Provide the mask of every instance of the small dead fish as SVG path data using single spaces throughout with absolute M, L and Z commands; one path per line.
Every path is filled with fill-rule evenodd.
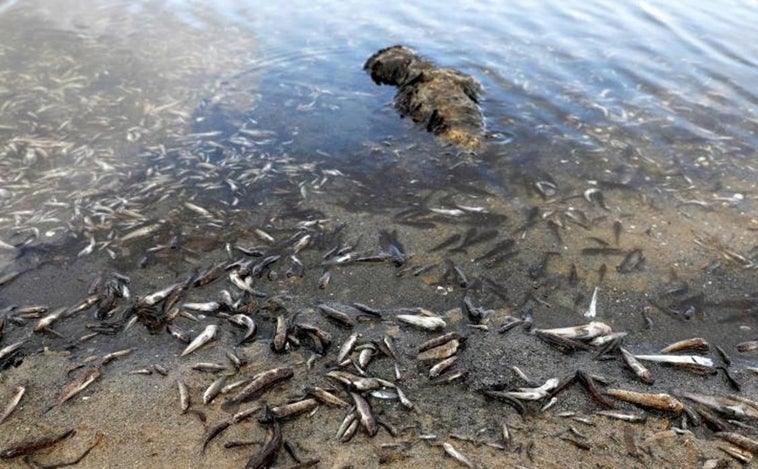
M 354 332 L 347 338 L 340 348 L 337 359 L 338 363 L 340 363 L 351 354 L 357 340 L 361 334 L 357 332 Z
M 373 436 L 377 434 L 378 428 L 376 421 L 373 415 L 369 404 L 361 395 L 354 392 L 350 393 L 354 401 L 356 409 L 360 417 L 361 424 L 364 428 L 369 436 Z
M 430 368 L 429 375 L 430 379 L 435 378 L 439 376 L 452 366 L 454 365 L 457 360 L 457 356 L 454 355 L 441 361 Z
M 219 302 L 212 301 L 200 303 L 199 302 L 183 303 L 182 307 L 189 310 L 208 313 L 212 313 L 219 310 L 221 306 Z
M 332 306 L 323 303 L 318 305 L 319 311 L 327 318 L 337 323 L 342 326 L 350 328 L 354 327 L 356 324 L 356 320 L 351 315 Z
M 183 283 L 176 283 L 178 284 L 171 285 L 163 289 L 147 295 L 138 300 L 137 305 L 138 308 L 154 306 L 155 305 L 162 301 L 177 289 L 183 288 Z
M 74 435 L 76 430 L 71 429 L 70 430 L 51 437 L 45 437 L 33 440 L 26 440 L 19 443 L 16 443 L 7 448 L 0 450 L 0 459 L 10 459 L 30 454 L 39 450 L 50 447 Z
M 589 340 L 599 336 L 607 335 L 612 333 L 611 327 L 604 323 L 597 321 L 593 321 L 588 324 L 572 327 L 548 329 L 539 329 L 540 332 L 546 333 L 569 339 L 584 340 Z
M 121 238 L 121 242 L 127 241 L 131 239 L 142 237 L 149 235 L 153 233 L 162 227 L 162 224 L 156 223 L 157 224 L 148 225 L 144 227 L 135 230 L 127 234 Z
M 706 368 L 713 368 L 713 363 L 712 359 L 695 355 L 635 355 L 635 358 L 639 360 L 678 365 L 694 365 Z
M 463 465 L 469 468 L 475 468 L 476 466 L 470 459 L 454 447 L 448 442 L 443 442 L 444 452 Z
M 650 385 L 654 384 L 654 380 L 649 370 L 636 359 L 633 354 L 628 351 L 622 347 L 618 347 L 621 352 L 623 360 L 626 364 L 635 374 L 643 383 Z
M 447 324 L 443 319 L 437 316 L 411 315 L 401 314 L 396 316 L 397 319 L 407 324 L 429 331 L 439 330 L 445 328 Z
M 642 423 L 646 422 L 647 418 L 646 414 L 639 413 L 616 410 L 602 410 L 600 411 L 596 411 L 595 414 L 607 417 L 632 423 Z
M 539 400 L 549 395 L 551 391 L 557 387 L 560 381 L 556 378 L 550 378 L 541 386 L 533 388 L 519 388 L 515 391 L 511 391 L 504 394 L 510 397 L 519 400 Z
M 58 308 L 51 313 L 45 316 L 39 320 L 36 324 L 34 328 L 34 332 L 39 332 L 47 330 L 54 322 L 61 318 L 63 314 L 66 310 L 66 308 Z
M 288 331 L 287 323 L 283 315 L 278 315 L 277 320 L 274 336 L 271 345 L 273 352 L 281 353 L 285 351 L 285 347 L 287 343 Z
M 206 448 L 210 441 L 214 439 L 230 426 L 233 423 L 229 421 L 223 421 L 218 424 L 210 428 L 207 432 L 201 449 L 201 453 L 204 453 Z
M 0 424 L 6 420 L 16 408 L 20 402 L 24 395 L 26 391 L 26 385 L 20 385 L 15 388 L 13 396 L 8 404 L 0 416 Z
M 750 352 L 758 350 L 758 340 L 754 340 L 752 341 L 747 341 L 739 343 L 736 347 L 739 352 L 744 353 Z
M 679 400 L 668 394 L 662 393 L 643 393 L 614 388 L 610 388 L 605 391 L 606 394 L 623 401 L 662 411 L 669 412 L 680 415 L 684 408 L 683 404 Z
M 256 325 L 252 318 L 246 315 L 242 314 L 237 314 L 228 318 L 229 322 L 238 326 L 243 327 L 247 330 L 246 331 L 243 337 L 238 343 L 241 344 L 252 338 L 256 331 Z
M 180 399 L 180 406 L 182 410 L 182 413 L 185 413 L 189 409 L 190 405 L 190 399 L 189 390 L 185 383 L 178 380 L 177 383 Z
M 206 405 L 213 401 L 213 399 L 219 395 L 221 390 L 225 386 L 228 376 L 222 376 L 212 382 L 204 392 L 202 397 L 203 399 L 203 403 Z
M 289 367 L 281 367 L 267 370 L 254 375 L 251 380 L 240 392 L 227 402 L 227 405 L 234 405 L 252 399 L 268 388 L 283 380 L 291 378 L 294 374 L 293 368 Z
M 345 408 L 350 406 L 350 404 L 337 396 L 326 390 L 318 387 L 313 386 L 311 387 L 306 387 L 305 392 L 310 395 L 317 399 L 322 403 Z
M 57 404 L 60 405 L 84 390 L 97 379 L 101 376 L 101 370 L 100 366 L 96 366 L 90 368 L 80 376 L 81 377 L 65 386 L 61 391 L 59 395 Z
M 116 359 L 129 355 L 134 349 L 125 349 L 110 353 L 104 356 L 101 361 L 101 365 L 105 365 Z
M 583 315 L 588 318 L 592 318 L 596 317 L 597 313 L 597 299 L 598 287 L 595 287 L 593 293 L 588 310 Z
M 697 337 L 694 338 L 678 341 L 662 349 L 659 353 L 671 353 L 685 351 L 693 351 L 707 353 L 710 349 L 708 342 L 703 338 Z
M 453 339 L 442 345 L 424 351 L 418 354 L 417 359 L 422 362 L 435 361 L 443 360 L 452 356 L 457 352 L 461 342 L 457 339 Z
M 758 455 L 758 440 L 752 439 L 737 433 L 731 432 L 716 432 L 714 435 L 719 438 L 729 442 L 741 448 L 754 454 L 754 455 Z
M 20 348 L 26 343 L 26 339 L 19 341 L 7 346 L 0 350 L 0 360 L 2 360 L 15 352 Z
M 191 353 L 209 342 L 214 339 L 217 333 L 218 329 L 217 325 L 208 325 L 201 334 L 198 335 L 183 351 L 180 356 L 185 356 Z
M 268 415 L 264 414 L 259 420 L 262 423 L 268 423 L 267 417 L 278 420 L 286 420 L 311 411 L 318 407 L 319 401 L 313 398 L 308 398 L 295 402 L 273 407 Z

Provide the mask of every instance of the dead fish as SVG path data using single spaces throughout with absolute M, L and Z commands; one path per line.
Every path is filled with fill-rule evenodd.
M 182 357 L 188 355 L 209 342 L 214 339 L 217 333 L 218 329 L 217 325 L 208 325 L 201 334 L 198 335 L 184 350 L 181 354 Z
M 201 453 L 204 453 L 206 448 L 210 441 L 214 439 L 230 426 L 233 423 L 229 421 L 222 421 L 209 429 L 206 433 L 206 437 L 205 438 L 201 449 Z
M 678 365 L 694 365 L 706 368 L 713 368 L 713 363 L 712 359 L 695 355 L 635 355 L 635 358 L 639 360 Z
M 127 241 L 131 239 L 142 237 L 149 235 L 153 233 L 162 227 L 162 223 L 155 223 L 157 224 L 148 225 L 141 228 L 135 230 L 127 234 L 121 238 L 121 242 Z
M 26 440 L 19 443 L 16 443 L 7 448 L 0 450 L 0 459 L 10 459 L 29 454 L 54 445 L 61 441 L 75 435 L 75 429 L 70 429 L 60 434 L 49 437 L 45 437 L 33 440 Z
M 437 377 L 443 373 L 452 366 L 457 360 L 457 356 L 454 355 L 441 361 L 430 368 L 429 375 L 430 379 Z
M 228 318 L 229 322 L 238 326 L 243 327 L 247 330 L 246 331 L 243 337 L 239 342 L 240 345 L 245 342 L 251 338 L 255 334 L 256 330 L 256 325 L 252 318 L 244 314 L 236 314 Z
M 262 406 L 256 405 L 250 408 L 241 410 L 234 414 L 232 420 L 235 424 L 247 419 L 260 410 Z
M 179 392 L 180 402 L 180 406 L 183 414 L 189 409 L 190 405 L 190 399 L 189 390 L 185 383 L 181 381 L 177 380 L 177 384 Z
M 678 341 L 662 349 L 659 353 L 671 353 L 685 351 L 693 351 L 707 353 L 710 349 L 708 342 L 703 338 L 697 337 L 694 338 Z
M 22 339 L 24 340 L 19 341 L 7 346 L 0 350 L 0 360 L 2 360 L 15 352 L 20 348 L 26 343 L 26 339 Z
M 351 315 L 332 306 L 323 303 L 318 305 L 319 311 L 327 318 L 334 321 L 340 325 L 346 327 L 351 328 L 356 325 L 356 321 Z
M 354 332 L 347 338 L 340 348 L 337 360 L 339 364 L 346 359 L 352 352 L 354 346 L 361 334 L 357 332 Z
M 270 419 L 273 421 L 267 427 L 267 432 L 266 441 L 258 452 L 254 453 L 247 462 L 245 469 L 263 469 L 270 466 L 275 460 L 279 450 L 282 445 L 282 435 L 279 423 L 274 419 Z M 267 408 L 264 408 L 264 413 L 270 412 Z
M 253 376 L 249 384 L 244 387 L 239 393 L 227 402 L 232 405 L 247 401 L 254 398 L 266 389 L 281 381 L 291 378 L 294 374 L 293 368 L 289 367 L 281 367 L 267 370 L 259 373 Z
M 373 415 L 369 404 L 361 395 L 354 392 L 350 393 L 354 401 L 356 409 L 360 417 L 360 421 L 366 432 L 370 436 L 376 435 L 378 428 L 376 421 Z
M 457 352 L 461 342 L 457 339 L 453 339 L 442 345 L 424 351 L 418 354 L 417 359 L 422 362 L 437 361 L 453 356 Z
M 607 335 L 612 333 L 612 328 L 603 322 L 593 321 L 588 324 L 571 327 L 548 329 L 537 329 L 541 332 L 550 334 L 569 339 L 584 340 L 589 340 L 599 336 Z
M 549 395 L 551 391 L 558 386 L 559 382 L 558 378 L 550 378 L 541 386 L 533 388 L 519 388 L 515 391 L 506 392 L 505 394 L 512 398 L 519 400 L 539 400 Z
M 173 292 L 178 289 L 183 288 L 183 283 L 178 283 L 169 286 L 163 289 L 150 294 L 146 295 L 137 301 L 137 307 L 140 308 L 153 306 L 164 300 L 168 296 Z
M 632 423 L 642 423 L 646 422 L 647 418 L 646 414 L 639 413 L 616 410 L 603 410 L 599 411 L 596 411 L 595 414 Z
M 606 394 L 623 401 L 662 411 L 669 412 L 680 415 L 684 408 L 683 404 L 671 395 L 663 393 L 643 393 L 614 388 L 610 388 L 605 391 Z
M 449 443 L 444 441 L 443 446 L 444 452 L 463 465 L 469 468 L 475 468 L 476 466 L 468 457 L 463 454 Z
M 597 299 L 598 287 L 595 287 L 593 293 L 590 304 L 587 311 L 583 315 L 588 318 L 592 318 L 596 317 L 597 313 Z
M 466 339 L 460 333 L 456 332 L 450 332 L 440 336 L 430 339 L 421 344 L 418 350 L 420 354 L 425 351 L 439 346 L 447 343 L 452 340 L 458 340 L 462 342 Z
M 214 398 L 219 394 L 221 390 L 225 385 L 228 377 L 226 375 L 220 377 L 212 382 L 204 392 L 202 397 L 203 399 L 203 403 L 206 405 L 213 401 Z
M 350 404 L 337 396 L 326 390 L 315 386 L 310 386 L 305 388 L 305 392 L 319 400 L 322 403 L 344 408 L 349 407 Z
M 744 353 L 750 352 L 758 350 L 758 340 L 754 340 L 752 341 L 747 341 L 739 343 L 736 347 L 739 352 Z
M 286 320 L 283 315 L 277 316 L 276 326 L 273 339 L 271 343 L 272 350 L 277 353 L 281 353 L 285 351 L 285 347 L 287 343 L 288 329 Z
M 407 324 L 429 331 L 439 330 L 446 327 L 446 322 L 441 318 L 437 316 L 411 315 L 401 314 L 396 316 L 397 319 Z
M 0 416 L 0 424 L 6 420 L 16 408 L 20 402 L 24 395 L 26 391 L 26 385 L 20 385 L 15 388 L 13 396 L 8 404 Z
M 61 318 L 63 314 L 66 310 L 66 308 L 59 308 L 40 319 L 37 323 L 34 328 L 34 332 L 40 332 L 46 330 L 56 321 Z
M 61 391 L 59 395 L 57 404 L 60 405 L 84 390 L 97 379 L 101 376 L 101 370 L 100 366 L 96 366 L 90 368 L 80 376 L 81 377 L 65 386 Z
M 286 420 L 311 411 L 318 407 L 319 401 L 313 398 L 309 398 L 294 402 L 273 407 L 271 407 L 269 415 L 265 414 L 258 420 L 262 423 L 268 423 L 268 418 L 279 420 Z
M 754 455 L 758 455 L 758 440 L 753 439 L 734 432 L 716 432 L 714 435 L 739 447 L 754 454 Z
M 212 301 L 200 303 L 199 302 L 183 303 L 182 307 L 189 310 L 208 313 L 212 313 L 219 310 L 221 306 L 219 302 Z
M 116 359 L 129 355 L 134 349 L 125 349 L 113 352 L 105 355 L 101 360 L 101 365 L 105 365 Z
M 636 359 L 633 354 L 628 351 L 622 347 L 618 347 L 621 352 L 623 360 L 626 364 L 635 374 L 643 383 L 650 385 L 654 384 L 654 380 L 649 370 Z

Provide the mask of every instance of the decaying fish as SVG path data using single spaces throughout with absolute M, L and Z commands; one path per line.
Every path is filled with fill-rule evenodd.
M 208 343 L 214 339 L 216 335 L 218 330 L 218 326 L 214 325 L 208 325 L 201 334 L 198 335 L 183 351 L 180 356 L 185 356 L 193 352 L 204 345 Z
M 443 344 L 438 346 L 424 351 L 418 354 L 417 359 L 422 362 L 439 361 L 453 356 L 458 350 L 461 342 L 457 339 L 453 339 Z
M 447 442 L 443 442 L 443 447 L 444 451 L 450 456 L 463 465 L 469 468 L 476 468 L 476 465 L 466 456 L 458 450 L 451 444 Z
M 254 375 L 249 383 L 236 395 L 227 401 L 227 406 L 241 403 L 252 399 L 268 388 L 283 380 L 291 378 L 294 374 L 293 368 L 289 367 L 281 367 L 267 370 Z
M 624 348 L 623 347 L 619 347 L 623 360 L 626 364 L 635 374 L 643 383 L 650 385 L 654 384 L 654 380 L 649 370 L 640 363 L 635 356 Z
M 84 390 L 97 379 L 101 376 L 101 366 L 95 366 L 90 368 L 80 376 L 81 377 L 65 386 L 60 392 L 57 403 L 59 405 L 65 402 Z
M 275 460 L 279 450 L 282 445 L 282 435 L 279 423 L 275 419 L 271 418 L 271 423 L 267 425 L 267 434 L 265 442 L 259 451 L 252 455 L 246 464 L 245 469 L 262 469 L 270 466 Z M 264 413 L 270 412 L 268 408 L 264 408 Z
M 16 408 L 20 402 L 24 395 L 26 391 L 26 385 L 20 385 L 15 388 L 13 397 L 11 399 L 0 416 L 0 424 L 6 420 Z
M 606 394 L 623 401 L 662 411 L 669 412 L 680 415 L 684 408 L 683 404 L 679 400 L 668 394 L 662 393 L 643 393 L 614 388 L 610 388 L 605 391 Z
M 694 351 L 706 353 L 711 349 L 708 343 L 704 338 L 697 337 L 680 341 L 679 341 L 669 345 L 661 350 L 660 353 L 670 353 L 686 351 Z
M 10 459 L 30 454 L 54 445 L 61 441 L 73 436 L 75 433 L 75 429 L 71 429 L 57 435 L 31 440 L 27 440 L 14 444 L 7 448 L 0 450 L 0 459 Z
M 256 331 L 256 325 L 252 318 L 247 315 L 243 314 L 236 314 L 227 318 L 231 323 L 246 329 L 245 333 L 243 337 L 238 343 L 241 344 L 252 338 Z
M 561 337 L 578 340 L 589 340 L 601 336 L 610 334 L 613 332 L 610 326 L 602 322 L 597 321 L 593 321 L 587 324 L 571 327 L 548 329 L 538 329 L 539 331 Z
M 713 361 L 709 358 L 696 355 L 662 355 L 635 355 L 634 357 L 639 360 L 676 365 L 690 365 L 700 367 L 707 369 L 713 369 Z
M 437 316 L 417 315 L 412 315 L 400 314 L 395 317 L 402 322 L 429 331 L 433 331 L 442 329 L 446 327 L 446 322 L 441 318 Z
M 179 392 L 180 402 L 180 406 L 183 414 L 189 409 L 190 405 L 190 399 L 189 390 L 185 383 L 178 380 L 177 384 Z
M 356 409 L 360 417 L 360 421 L 366 432 L 369 436 L 373 436 L 378 432 L 378 427 L 370 406 L 366 400 L 361 395 L 354 392 L 350 393 L 354 401 Z

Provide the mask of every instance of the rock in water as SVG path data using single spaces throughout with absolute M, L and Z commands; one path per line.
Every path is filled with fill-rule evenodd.
M 483 142 L 484 120 L 478 105 L 478 97 L 481 92 L 481 86 L 475 78 L 453 69 L 437 67 L 431 62 L 419 56 L 416 52 L 401 45 L 396 45 L 378 51 L 367 60 L 364 67 L 377 85 L 387 84 L 399 87 L 393 103 L 403 116 L 410 116 L 414 122 L 425 126 L 426 130 L 458 146 L 474 149 L 481 146 Z

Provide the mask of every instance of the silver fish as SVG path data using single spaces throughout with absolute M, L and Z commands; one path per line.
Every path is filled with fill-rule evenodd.
M 234 324 L 246 328 L 246 332 L 242 339 L 239 343 L 243 343 L 253 336 L 256 331 L 256 325 L 252 318 L 246 315 L 242 314 L 237 314 L 228 318 L 229 321 Z
M 4 411 L 0 415 L 0 424 L 7 419 L 16 408 L 24 395 L 26 391 L 25 385 L 20 385 L 15 388 L 15 392 L 9 403 L 6 407 Z
M 209 386 L 203 393 L 203 403 L 207 405 L 218 395 L 226 383 L 227 379 L 227 376 L 222 376 L 213 382 Z
M 183 351 L 180 356 L 185 356 L 191 353 L 209 342 L 214 339 L 217 333 L 218 329 L 217 325 L 208 325 L 201 334 L 198 335 Z
M 436 316 L 410 315 L 402 314 L 396 316 L 398 320 L 407 324 L 426 330 L 433 331 L 442 329 L 446 327 L 446 322 L 441 318 Z
M 182 413 L 185 413 L 189 409 L 190 405 L 190 401 L 189 390 L 185 383 L 181 381 L 177 381 L 178 391 L 179 389 L 180 402 L 180 406 L 182 410 Z
M 571 327 L 548 329 L 540 329 L 539 331 L 546 333 L 555 335 L 566 338 L 580 340 L 589 340 L 599 336 L 607 335 L 612 333 L 612 328 L 603 322 L 593 321 L 587 324 Z
M 443 445 L 444 451 L 450 456 L 460 463 L 469 468 L 476 468 L 476 465 L 466 456 L 454 447 L 448 442 L 444 442 Z

